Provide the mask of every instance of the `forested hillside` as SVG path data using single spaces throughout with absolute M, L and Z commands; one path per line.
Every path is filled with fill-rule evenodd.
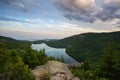
M 73 57 L 80 62 L 81 62 L 84 64 L 80 67 L 82 68 L 77 68 L 73 66 L 73 67 L 70 68 L 72 72 L 82 80 L 118 80 L 120 77 L 120 44 L 120 32 L 113 32 L 109 33 L 86 33 L 78 35 L 77 35 L 70 37 L 59 40 L 51 41 L 44 41 L 43 42 L 52 47 L 59 48 L 66 48 L 66 52 L 71 56 Z M 40 43 L 38 42 L 40 41 L 36 41 L 32 43 Z M 42 41 L 40 42 L 41 44 L 42 42 Z
M 0 80 L 35 80 L 35 78 L 32 73 L 31 70 L 32 69 L 34 69 L 37 65 L 41 65 L 45 63 L 50 60 L 52 60 L 55 58 L 51 57 L 47 57 L 46 53 L 45 55 L 45 51 L 44 49 L 39 51 L 36 51 L 31 48 L 31 43 L 27 41 L 21 41 L 10 38 L 0 36 Z
M 42 41 L 44 42 L 48 45 L 52 47 L 59 48 L 66 48 L 66 52 L 71 56 L 75 58 L 77 60 L 81 62 L 87 59 L 93 63 L 98 63 L 99 59 L 100 59 L 100 55 L 102 55 L 102 53 L 106 45 L 110 42 L 114 42 L 118 44 L 120 44 L 120 32 L 112 32 L 110 33 L 85 33 L 77 35 L 76 35 L 62 39 L 53 41 Z M 39 41 L 35 41 L 32 43 L 39 43 Z
M 2 36 L 0 36 L 0 44 L 3 44 L 5 48 L 6 47 L 8 49 L 24 49 L 31 44 L 30 43 L 29 41 L 22 41 L 11 38 Z
M 73 74 L 78 77 L 82 80 L 117 80 L 120 78 L 119 73 L 120 75 L 120 36 L 119 38 L 120 32 L 113 32 L 111 33 L 88 33 L 77 35 L 63 39 L 59 40 L 40 41 L 34 42 L 32 43 L 40 43 L 44 42 L 48 45 L 53 47 L 62 48 L 66 48 L 66 52 L 77 60 L 83 63 L 81 66 L 82 67 L 74 67 L 76 66 L 69 67 Z M 35 78 L 31 71 L 31 69 L 33 69 L 38 65 L 42 65 L 46 63 L 47 61 L 52 60 L 56 60 L 52 57 L 48 57 L 45 53 L 45 50 L 36 51 L 31 48 L 31 42 L 27 41 L 23 41 L 17 40 L 10 38 L 0 36 L 0 65 L 3 65 L 1 66 L 0 67 L 0 79 L 3 80 L 35 80 Z M 46 80 L 47 76 L 44 76 L 42 77 L 46 78 L 42 80 Z M 50 76 L 50 75 L 48 76 L 49 78 Z

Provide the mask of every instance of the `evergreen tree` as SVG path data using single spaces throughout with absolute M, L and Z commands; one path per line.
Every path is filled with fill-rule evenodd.
M 0 80 L 35 80 L 35 79 L 30 70 L 25 64 L 24 66 L 24 62 L 23 62 L 21 57 L 19 56 L 17 51 L 15 50 L 0 49 Z
M 110 42 L 106 48 L 105 47 L 104 54 L 101 58 L 101 63 L 100 64 L 98 73 L 100 77 L 104 77 L 109 79 L 110 80 L 119 80 L 120 78 L 120 45 L 116 44 L 113 42 L 111 44 Z
M 31 49 L 31 47 L 29 46 L 26 51 L 22 56 L 23 60 L 23 62 L 31 68 L 34 68 L 38 65 L 39 61 L 37 57 L 37 52 Z
M 84 71 L 88 71 L 90 69 L 89 62 L 88 60 L 85 60 L 83 64 L 83 67 Z
M 46 54 L 45 53 L 45 49 L 40 50 L 37 54 L 37 58 L 39 59 L 39 64 L 42 65 L 48 61 L 48 58 Z
M 9 77 L 9 80 L 35 80 L 35 78 L 28 67 L 22 64 L 18 64 L 20 63 L 16 64 L 12 67 Z

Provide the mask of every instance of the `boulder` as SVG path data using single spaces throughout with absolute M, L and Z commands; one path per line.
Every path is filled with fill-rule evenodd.
M 72 80 L 80 80 L 78 77 L 74 77 Z
M 48 61 L 45 65 L 39 66 L 38 66 L 33 70 L 32 71 L 32 72 L 34 75 L 36 79 L 37 80 L 42 80 L 44 77 L 43 74 L 46 76 L 45 78 L 49 78 L 50 76 L 50 80 L 79 80 L 79 78 L 75 77 L 74 79 L 74 76 L 69 69 L 67 64 L 61 62 L 55 61 Z

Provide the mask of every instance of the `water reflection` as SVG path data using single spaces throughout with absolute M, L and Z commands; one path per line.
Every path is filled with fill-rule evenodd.
M 63 58 L 65 62 L 66 63 L 72 65 L 80 64 L 78 62 L 67 54 L 66 53 L 64 48 L 58 49 L 60 48 L 53 48 L 48 46 L 44 43 L 41 44 L 32 44 L 32 46 L 31 46 L 33 49 L 38 51 L 42 49 L 45 49 L 46 54 L 49 56 L 53 56 L 53 57 L 61 59 L 63 56 Z

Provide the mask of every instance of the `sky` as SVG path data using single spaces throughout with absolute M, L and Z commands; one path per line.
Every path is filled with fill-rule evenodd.
M 23 40 L 38 39 L 61 39 L 70 36 L 83 33 L 90 32 L 105 32 L 120 31 L 120 0 L 0 0 L 0 36 L 4 36 L 11 37 L 17 39 Z

